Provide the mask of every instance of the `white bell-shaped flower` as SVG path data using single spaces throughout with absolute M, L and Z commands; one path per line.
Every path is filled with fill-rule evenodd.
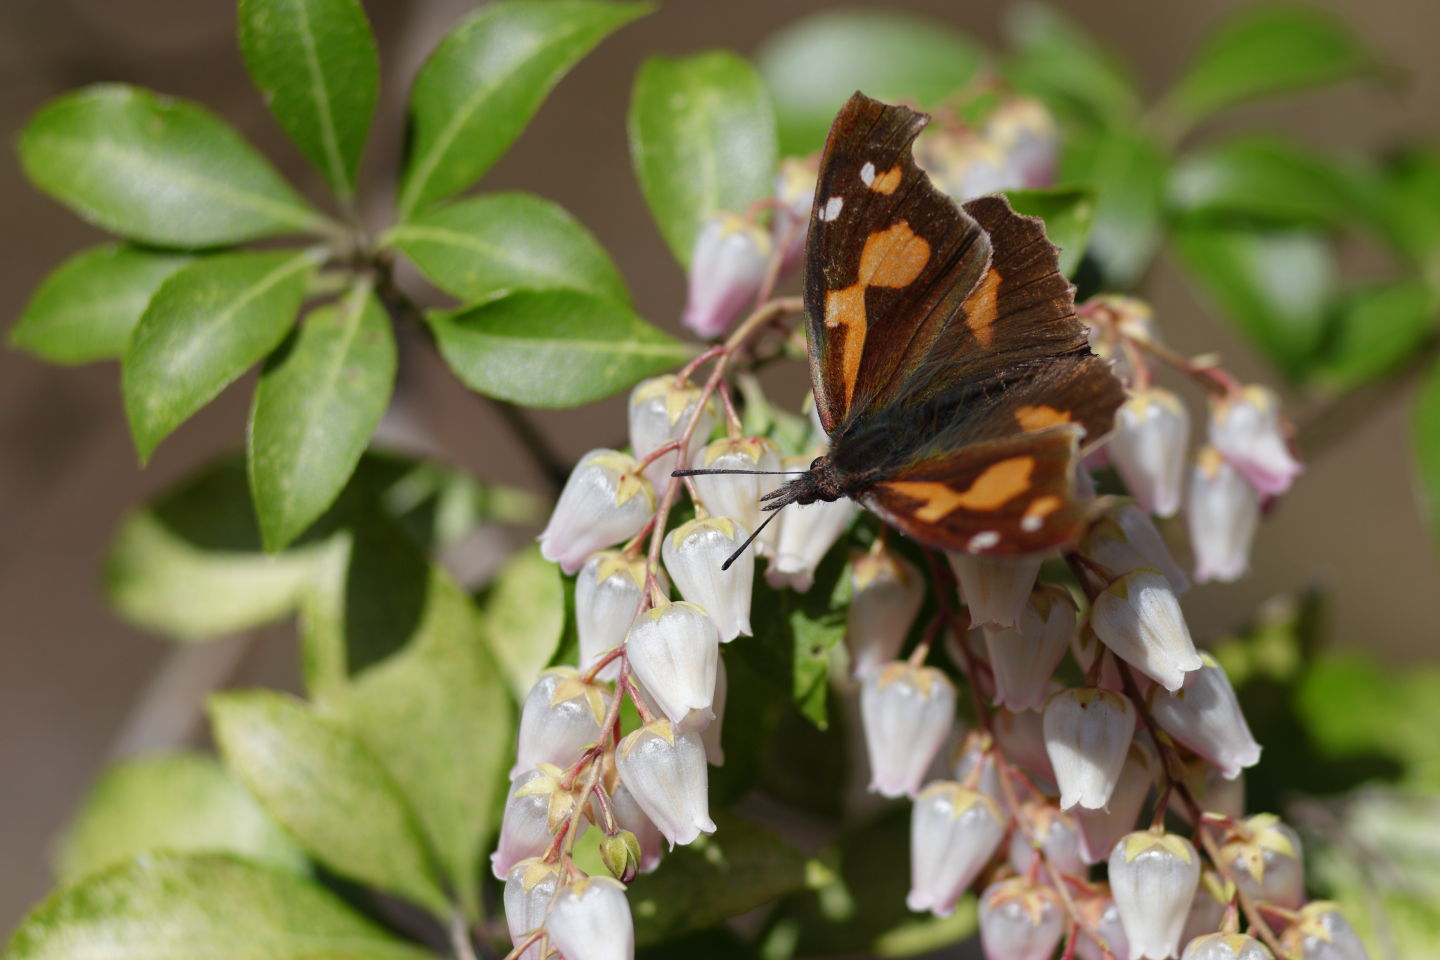
M 1264 497 L 1277 496 L 1287 491 L 1296 476 L 1303 471 L 1303 466 L 1291 453 L 1277 398 L 1273 392 L 1262 386 L 1252 385 L 1246 387 L 1235 396 L 1212 401 L 1209 428 L 1209 441 Z
M 517 863 L 506 875 L 503 896 L 504 912 L 512 946 L 518 946 L 545 923 L 548 910 L 558 884 L 563 880 L 563 872 L 558 863 L 547 863 L 538 858 L 528 858 Z M 517 960 L 540 960 L 540 947 L 537 941 L 520 954 Z
M 1325 901 L 1315 901 L 1300 908 L 1298 920 L 1287 928 L 1282 938 L 1282 945 L 1290 956 L 1305 960 L 1369 960 L 1369 955 L 1362 941 L 1337 904 Z
M 771 228 L 771 235 L 776 249 L 781 252 L 781 275 L 791 273 L 799 263 L 804 251 L 818 173 L 818 162 L 814 159 L 787 157 L 781 161 L 777 175 L 775 197 L 777 203 Z
M 963 739 L 954 753 L 954 779 L 963 785 L 967 785 L 993 800 L 1000 811 L 1008 809 L 999 769 L 990 746 L 991 742 L 989 737 L 973 732 Z M 971 774 L 978 765 L 979 773 Z
M 1198 582 L 1210 581 L 1233 582 L 1248 572 L 1250 552 L 1260 519 L 1260 495 L 1258 490 L 1213 447 L 1205 447 L 1199 452 L 1191 476 L 1187 517 L 1192 551 L 1195 557 L 1195 577 Z
M 689 267 L 687 301 L 682 318 L 684 325 L 701 337 L 707 339 L 721 335 L 753 303 L 764 280 L 773 245 L 770 236 L 751 220 L 730 212 L 719 212 L 705 222 L 696 238 Z
M 685 721 L 692 711 L 698 712 L 703 723 L 711 717 L 720 639 L 713 623 L 702 608 L 692 603 L 682 602 L 658 604 L 641 616 L 628 635 L 626 649 L 631 669 L 664 715 L 677 723 Z
M 1216 932 L 1193 939 L 1186 946 L 1182 955 L 1182 960 L 1274 960 L 1273 955 L 1263 943 L 1245 934 Z
M 999 707 L 992 715 L 992 731 L 1000 751 L 1009 762 L 1018 767 L 1042 784 L 1054 784 L 1054 774 L 1045 745 L 1042 714 L 1036 711 L 1014 711 Z
M 574 809 L 574 795 L 562 788 L 563 771 L 551 764 L 543 764 L 534 769 L 523 773 L 512 782 L 502 816 L 497 848 L 491 855 L 492 871 L 497 879 L 504 880 L 512 868 L 523 859 L 542 855 L 551 843 L 554 833 L 561 828 Z M 584 834 L 587 824 L 582 816 L 577 830 Z
M 1061 660 L 1076 629 L 1078 614 L 1076 604 L 1068 591 L 1056 585 L 1043 584 L 1035 586 L 1014 627 L 984 627 L 984 633 L 995 684 L 995 702 L 1012 710 L 1039 710 L 1044 706 L 1050 679 Z
M 774 523 L 780 528 L 775 540 L 773 558 L 766 571 L 767 582 L 776 589 L 790 588 L 801 593 L 807 592 L 813 584 L 814 572 L 831 548 L 850 525 L 856 513 L 855 503 L 846 497 L 831 502 L 819 501 L 809 504 L 793 504 L 785 507 Z M 791 457 L 782 459 L 782 469 L 805 469 L 810 461 L 803 457 Z
M 897 658 L 923 602 L 926 587 L 919 570 L 893 552 L 882 548 L 854 556 L 850 572 L 852 593 L 848 614 L 845 640 L 853 678 L 862 679 Z
M 1118 840 L 1135 829 L 1146 799 L 1159 774 L 1158 760 L 1150 749 L 1138 740 L 1132 740 L 1105 808 L 1089 809 L 1078 805 L 1071 811 L 1079 832 L 1079 849 L 1082 859 L 1090 865 L 1107 859 Z
M 1044 709 L 1043 726 L 1046 747 L 1060 792 L 1060 808 L 1064 811 L 1076 806 L 1092 810 L 1106 808 L 1118 781 L 1136 729 L 1137 715 L 1134 705 L 1122 695 L 1095 688 L 1073 688 L 1052 696 Z
M 565 768 L 578 760 L 582 751 L 599 740 L 601 724 L 608 708 L 609 696 L 600 684 L 583 682 L 579 671 L 574 668 L 562 666 L 544 670 L 522 704 L 517 745 L 517 760 L 510 773 L 513 778 L 541 763 L 549 763 Z
M 563 889 L 553 904 L 545 924 L 551 945 L 567 960 L 632 960 L 634 953 L 634 927 L 624 885 L 611 877 L 596 876 L 583 878 Z
M 1180 937 L 1200 877 L 1200 863 L 1195 850 L 1188 840 L 1176 834 L 1141 831 L 1129 834 L 1117 843 L 1109 859 L 1109 881 L 1129 946 L 1132 960 L 1166 960 L 1176 954 L 1180 946 Z
M 640 848 L 639 873 L 644 874 L 652 871 L 660 864 L 664 847 L 664 837 L 636 800 L 626 784 L 617 781 L 609 796 L 611 810 L 620 829 L 628 830 L 635 836 Z
M 1121 663 L 1097 637 L 1087 623 L 1078 630 L 1070 645 L 1070 652 L 1076 664 L 1084 675 L 1095 677 L 1095 685 L 1102 689 L 1118 693 L 1125 693 L 1125 679 L 1121 671 Z M 1154 682 L 1139 672 L 1131 674 L 1142 691 L 1147 690 Z M 1101 660 L 1097 673 L 1092 673 L 1096 668 L 1096 658 Z
M 1129 960 L 1129 948 L 1114 900 L 1107 896 L 1090 898 L 1078 904 L 1078 908 L 1084 920 L 1076 941 L 1075 957 L 1079 960 Z M 1093 929 L 1103 942 L 1105 949 L 1089 933 Z
M 588 670 L 607 653 L 622 643 L 637 618 L 646 581 L 646 561 L 643 557 L 628 558 L 619 550 L 606 550 L 592 555 L 585 561 L 575 582 L 575 621 L 578 635 L 580 670 Z M 612 680 L 618 675 L 618 662 L 612 661 L 597 674 L 601 679 Z M 657 573 L 663 590 L 669 591 L 662 571 Z
M 1300 840 L 1295 831 L 1272 814 L 1261 813 L 1247 818 L 1235 827 L 1221 849 L 1221 858 L 1238 888 L 1254 900 L 1274 904 L 1286 909 L 1298 909 L 1305 901 L 1304 868 Z
M 1088 872 L 1078 852 L 1078 832 L 1072 817 L 1056 808 L 1053 803 L 1030 800 L 1022 803 L 1018 818 L 1029 828 L 1011 830 L 1009 853 L 1010 864 L 1017 873 L 1024 874 L 1029 870 L 1038 844 L 1046 862 L 1065 874 L 1084 878 Z
M 1177 595 L 1184 593 L 1190 586 L 1188 578 L 1175 560 L 1150 515 L 1134 504 L 1123 503 L 1110 510 L 1088 530 L 1079 547 L 1081 554 L 1116 577 L 1143 567 L 1153 568 L 1161 572 Z
M 951 781 L 939 781 L 928 785 L 919 793 L 912 811 L 911 828 L 911 887 L 905 903 L 913 911 L 928 910 L 940 917 L 950 915 L 961 896 L 992 857 L 1005 834 L 1005 819 L 991 798 Z
M 1114 431 L 1107 442 L 1110 459 L 1130 492 L 1145 511 L 1163 517 L 1173 516 L 1180 506 L 1190 428 L 1190 417 L 1187 409 L 1177 396 L 1167 390 L 1151 387 L 1135 391 L 1117 411 Z
M 1187 944 L 1196 938 L 1220 930 L 1230 903 L 1234 895 L 1234 886 L 1224 879 L 1213 869 L 1206 867 L 1202 869 L 1200 881 L 1183 927 L 1180 944 Z
M 861 718 L 871 766 L 870 790 L 887 797 L 915 796 L 932 762 L 947 738 L 953 725 L 956 693 L 954 686 L 944 674 L 934 668 L 914 666 L 905 662 L 893 662 L 865 680 L 861 692 Z
M 632 537 L 644 527 L 655 507 L 655 496 L 651 485 L 638 470 L 635 458 L 612 450 L 596 449 L 584 455 L 568 479 L 546 528 L 539 536 L 541 553 L 548 560 L 558 563 L 566 574 L 576 574 L 590 554 Z
M 1233 689 L 1224 671 L 1210 654 L 1201 654 L 1201 669 L 1188 675 L 1182 688 L 1172 693 L 1156 690 L 1151 693 L 1150 706 L 1157 723 L 1178 742 L 1184 745 L 1214 765 L 1227 777 L 1235 777 L 1245 768 L 1255 765 L 1259 760 L 1261 748 L 1252 735 Z
M 986 960 L 1050 960 L 1064 932 L 1066 921 L 1065 914 L 1058 896 L 1050 887 L 1037 884 L 1024 877 L 1017 877 L 991 884 L 981 895 L 979 910 L 980 939 Z
M 723 746 L 723 727 L 725 708 L 728 691 L 728 676 L 724 657 L 717 657 L 716 681 L 712 702 L 713 717 L 699 730 L 706 752 L 707 762 L 713 766 L 723 766 L 725 758 Z M 693 722 L 699 722 L 697 717 Z
M 949 550 L 947 557 L 959 583 L 960 593 L 969 611 L 972 623 L 977 626 L 986 624 L 1004 627 L 1015 625 L 1032 592 L 1043 558 L 1039 556 L 1007 557 L 990 557 Z
M 704 745 L 698 732 L 678 730 L 669 720 L 659 719 L 647 723 L 621 741 L 617 762 L 620 778 L 641 808 L 673 847 L 691 843 L 701 834 L 713 834 L 717 827 L 709 815 L 707 765 Z
M 1201 664 L 1176 594 L 1162 573 L 1151 568 L 1142 568 L 1126 574 L 1110 584 L 1094 601 L 1090 615 L 1090 627 L 1103 643 L 1118 656 L 1169 690 L 1179 690 L 1187 674 L 1199 669 Z
M 755 561 L 753 551 L 747 550 L 740 554 L 728 570 L 721 570 L 722 565 L 744 541 L 751 531 L 740 522 L 724 516 L 690 520 L 666 534 L 662 546 L 664 563 L 683 599 L 703 608 L 713 622 L 723 643 L 742 635 L 751 635 L 750 612 Z
M 628 405 L 629 435 L 634 456 L 641 461 L 660 448 L 679 439 L 698 409 L 702 392 L 701 388 L 687 381 L 682 383 L 671 373 L 640 382 L 631 392 Z M 708 440 L 716 419 L 714 403 L 708 399 L 699 415 L 687 446 L 685 463 L 694 464 L 697 456 Z M 676 450 L 659 455 L 642 471 L 656 492 L 663 491 L 671 479 L 670 475 L 677 465 L 680 451 Z
M 772 475 L 781 469 L 781 459 L 776 445 L 766 437 L 725 437 L 712 442 L 703 449 L 695 466 L 705 469 L 751 471 L 756 473 L 700 475 L 693 478 L 702 503 L 709 515 L 730 517 L 738 520 L 749 530 L 755 530 L 763 518 L 759 497 L 778 487 L 784 478 Z M 757 545 L 769 540 L 773 524 L 757 539 Z

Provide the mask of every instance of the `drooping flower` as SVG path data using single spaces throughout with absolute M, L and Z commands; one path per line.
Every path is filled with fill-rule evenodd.
M 1012 710 L 1039 710 L 1044 706 L 1050 679 L 1062 658 L 1075 631 L 1078 615 L 1075 602 L 1067 590 L 1055 585 L 1042 584 L 1036 586 L 1013 628 L 986 626 L 984 632 L 990 664 L 994 672 L 995 702 Z
M 1278 399 L 1271 390 L 1258 385 L 1244 387 L 1237 395 L 1212 400 L 1208 441 L 1264 496 L 1277 496 L 1287 491 L 1296 476 L 1303 472 L 1303 465 L 1290 453 L 1286 424 L 1282 421 Z
M 512 946 L 519 946 L 530 934 L 543 925 L 557 886 L 563 878 L 563 873 L 558 863 L 546 862 L 538 858 L 529 858 L 516 863 L 506 875 L 503 896 L 505 918 Z M 540 949 L 538 941 L 520 954 L 518 960 L 540 960 Z
M 1079 855 L 1077 830 L 1072 817 L 1056 808 L 1053 803 L 1032 800 L 1022 803 L 1017 819 L 1028 826 L 1029 830 L 1016 829 L 1011 832 L 1009 855 L 1010 864 L 1015 871 L 1022 874 L 1029 870 L 1036 848 L 1033 843 L 1038 841 L 1040 850 L 1048 864 L 1065 874 L 1082 877 L 1088 873 Z
M 608 550 L 591 555 L 582 566 L 575 585 L 575 621 L 578 635 L 580 669 L 588 670 L 609 651 L 621 644 L 636 620 L 646 581 L 647 566 L 644 557 L 628 558 L 619 550 Z M 598 675 L 601 679 L 612 680 L 618 675 L 618 662 L 611 662 Z M 668 584 L 662 571 L 657 571 L 662 591 L 668 593 Z
M 1188 410 L 1174 393 L 1160 388 L 1150 387 L 1133 393 L 1117 412 L 1115 429 L 1107 441 L 1110 459 L 1130 492 L 1145 511 L 1163 517 L 1173 516 L 1179 510 L 1189 436 L 1190 420 Z
M 1201 669 L 1188 674 L 1182 688 L 1172 693 L 1156 690 L 1150 694 L 1150 707 L 1156 721 L 1169 735 L 1213 764 L 1227 777 L 1236 777 L 1241 770 L 1259 762 L 1261 748 L 1252 735 L 1233 689 L 1223 669 L 1209 654 L 1201 654 Z
M 639 872 L 643 874 L 651 872 L 659 865 L 662 855 L 663 834 L 640 806 L 627 786 L 622 782 L 617 782 L 609 797 L 612 811 L 619 828 L 629 831 L 636 837 L 640 850 Z
M 774 443 L 765 437 L 725 438 L 710 443 L 703 451 L 697 465 L 706 469 L 750 471 L 754 473 L 700 475 L 693 478 L 702 503 L 710 515 L 735 518 L 749 531 L 755 531 L 763 518 L 759 497 L 778 486 L 778 478 L 770 474 L 781 469 L 780 455 Z M 754 548 L 763 555 L 768 555 L 777 528 L 772 524 L 759 537 Z
M 1092 810 L 1106 808 L 1117 784 L 1134 735 L 1137 717 L 1134 705 L 1122 695 L 1095 688 L 1072 688 L 1052 696 L 1044 709 L 1043 726 L 1046 747 L 1060 792 L 1060 809 L 1066 810 L 1077 806 Z
M 1109 858 L 1109 881 L 1133 960 L 1167 960 L 1179 950 L 1181 933 L 1200 877 L 1200 864 L 1194 848 L 1189 841 L 1179 835 L 1152 831 L 1130 833 L 1117 843 Z
M 1189 942 L 1182 955 L 1182 960 L 1274 960 L 1272 953 L 1259 941 L 1245 934 L 1216 932 L 1199 937 Z
M 1369 960 L 1369 955 L 1359 937 L 1336 903 L 1325 901 L 1314 901 L 1300 908 L 1298 921 L 1286 929 L 1281 942 L 1286 951 L 1302 960 Z
M 1189 589 L 1189 581 L 1169 550 L 1149 514 L 1133 504 L 1123 503 L 1106 512 L 1104 516 L 1093 524 L 1079 545 L 1079 553 L 1117 577 L 1143 567 L 1155 569 L 1162 573 L 1177 596 Z
M 1221 849 L 1221 857 L 1239 889 L 1254 900 L 1270 903 L 1288 909 L 1298 909 L 1305 901 L 1304 869 L 1300 841 L 1295 831 L 1272 814 L 1261 813 L 1243 820 L 1232 829 Z
M 691 843 L 701 834 L 715 833 L 716 825 L 709 815 L 708 777 L 704 744 L 697 732 L 678 730 L 668 719 L 659 719 L 646 724 L 626 737 L 620 744 L 617 762 L 620 778 L 641 808 L 673 847 Z
M 781 527 L 776 539 L 773 561 L 766 571 L 767 583 L 778 589 L 788 587 L 802 593 L 807 592 L 813 584 L 815 570 L 851 522 L 856 512 L 855 504 L 846 497 L 832 502 L 820 501 L 809 504 L 791 504 L 775 522 Z M 783 469 L 804 469 L 810 461 L 806 458 L 783 458 Z
M 1258 490 L 1213 447 L 1205 447 L 1199 452 L 1191 475 L 1189 504 L 1187 518 L 1191 544 L 1196 561 L 1195 576 L 1198 582 L 1211 581 L 1234 582 L 1247 572 L 1251 547 L 1260 520 L 1260 496 Z
M 641 616 L 628 635 L 626 651 L 632 670 L 663 713 L 678 724 L 696 711 L 704 722 L 711 718 L 720 639 L 713 623 L 702 608 L 692 603 L 682 602 L 658 604 Z
M 1055 774 L 1050 762 L 1045 743 L 1042 714 L 1036 711 L 1013 711 L 1000 707 L 992 714 L 992 728 L 995 739 L 1006 759 L 1045 784 L 1053 783 Z
M 1077 938 L 1075 954 L 1078 960 L 1130 960 L 1129 947 L 1114 899 L 1108 896 L 1095 896 L 1082 901 L 1077 905 L 1085 921 Z M 1104 946 L 1109 952 L 1108 959 L 1101 946 L 1089 932 L 1092 928 L 1104 942 Z
M 1005 833 L 1005 821 L 991 798 L 950 781 L 939 781 L 926 786 L 916 799 L 911 819 L 911 888 L 906 901 L 911 911 L 929 910 L 939 916 L 950 916 L 959 899 L 994 853 Z
M 798 265 L 804 251 L 818 173 L 818 164 L 812 159 L 788 157 L 781 161 L 777 175 L 775 197 L 777 205 L 771 227 L 772 242 L 781 255 L 781 274 L 789 274 Z
M 1035 883 L 1022 876 L 1000 881 L 987 887 L 980 897 L 979 920 L 981 944 L 987 960 L 1048 960 L 1053 954 L 1064 932 L 1065 916 L 1058 895 L 1049 887 Z
M 492 871 L 497 879 L 504 880 L 515 865 L 526 858 L 540 856 L 549 846 L 556 832 L 570 816 L 574 808 L 575 796 L 562 785 L 563 773 L 559 768 L 549 764 L 544 764 L 522 774 L 512 782 L 502 818 L 497 849 L 491 856 Z M 582 835 L 588 825 L 582 816 L 577 829 Z
M 651 484 L 638 472 L 635 458 L 612 450 L 596 449 L 584 455 L 568 479 L 546 528 L 538 537 L 544 559 L 559 563 L 565 574 L 576 574 L 589 555 L 633 536 L 642 529 L 654 510 L 655 498 Z
M 959 583 L 960 591 L 974 625 L 1014 626 L 1032 592 L 1043 558 L 1039 556 L 1007 557 L 989 557 L 949 550 L 947 557 Z
M 1206 866 L 1202 871 L 1195 895 L 1182 930 L 1181 943 L 1186 944 L 1203 935 L 1219 931 L 1234 893 L 1234 887 L 1214 870 Z
M 914 796 L 954 724 L 955 688 L 944 674 L 934 668 L 914 666 L 904 662 L 894 662 L 867 678 L 861 690 L 861 716 L 871 767 L 870 789 L 887 797 Z
M 554 902 L 546 922 L 546 928 L 552 945 L 568 960 L 632 960 L 634 953 L 634 927 L 624 885 L 610 877 L 596 876 L 583 878 L 564 888 Z
M 1163 574 L 1151 568 L 1141 568 L 1124 575 L 1109 585 L 1095 600 L 1090 613 L 1090 627 L 1104 644 L 1118 656 L 1153 679 L 1167 690 L 1179 690 L 1188 674 L 1199 669 L 1202 665 L 1174 591 Z
M 721 212 L 707 220 L 697 236 L 689 267 L 687 302 L 682 318 L 684 325 L 701 337 L 708 339 L 724 333 L 746 307 L 754 301 L 764 280 L 772 249 L 772 238 L 751 220 L 730 212 Z
M 722 642 L 728 642 L 738 636 L 751 634 L 750 614 L 755 557 L 749 549 L 739 555 L 727 571 L 720 568 L 744 541 L 751 531 L 740 522 L 724 516 L 690 520 L 667 534 L 663 542 L 664 563 L 681 594 L 686 600 L 703 608 L 713 622 Z
M 725 707 L 728 693 L 728 677 L 724 657 L 717 657 L 716 679 L 712 703 L 713 716 L 700 730 L 701 736 L 705 749 L 708 763 L 713 766 L 723 766 L 725 761 L 722 737 Z
M 845 642 L 849 653 L 852 677 L 862 679 L 897 657 L 923 602 L 925 587 L 919 569 L 890 550 L 878 549 L 853 556 L 850 574 L 852 593 L 847 618 Z
M 513 778 L 543 762 L 565 767 L 578 760 L 583 749 L 599 740 L 601 725 L 609 704 L 609 693 L 599 684 L 584 682 L 576 668 L 562 666 L 544 670 L 522 704 L 517 743 L 517 760 L 510 773 Z
M 656 450 L 679 439 L 699 407 L 702 390 L 688 381 L 682 382 L 672 373 L 642 381 L 631 391 L 628 407 L 629 432 L 632 450 L 637 460 L 643 460 Z M 714 401 L 707 400 L 699 415 L 687 446 L 686 463 L 693 464 L 699 451 L 706 443 L 715 422 Z M 680 456 L 677 450 L 657 456 L 643 471 L 655 491 L 663 491 Z
M 1106 860 L 1119 839 L 1134 830 L 1145 801 L 1159 771 L 1158 761 L 1152 751 L 1140 740 L 1132 740 L 1106 807 L 1092 810 L 1078 805 L 1072 811 L 1079 833 L 1079 849 L 1084 862 L 1092 864 Z

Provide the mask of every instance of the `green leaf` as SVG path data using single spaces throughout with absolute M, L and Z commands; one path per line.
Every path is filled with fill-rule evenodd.
M 654 873 L 637 878 L 628 890 L 638 946 L 653 944 L 708 927 L 807 887 L 817 875 L 807 858 L 767 830 L 723 812 L 715 812 L 718 829 L 714 837 L 702 837 L 693 844 L 673 850 Z
M 1055 187 L 1057 188 L 1006 191 L 1006 195 L 1014 209 L 1023 214 L 1040 217 L 1045 223 L 1047 238 L 1060 249 L 1059 259 L 1061 272 L 1068 277 L 1073 276 L 1084 254 L 1095 212 L 1095 198 L 1092 190 L 1082 187 Z
M 312 960 L 321 956 L 338 960 L 421 960 L 432 955 L 402 942 L 358 914 L 335 895 L 303 877 L 223 855 L 186 856 L 161 854 L 143 857 L 62 888 L 29 914 L 15 933 L 4 954 L 6 960 L 148 960 L 203 957 L 207 960 Z
M 936 105 L 972 80 L 982 64 L 983 51 L 974 41 L 941 22 L 890 10 L 855 9 L 831 10 L 803 18 L 775 33 L 759 50 L 755 59 L 774 100 L 781 149 L 785 155 L 805 155 L 820 149 L 839 108 L 858 89 L 873 97 L 893 102 L 903 100 L 927 107 Z
M 1123 63 L 1080 27 L 1050 5 L 1028 1 L 1014 8 L 1007 20 L 1007 31 L 1015 51 L 1004 67 L 1004 74 L 1019 90 L 1039 97 L 1061 112 L 1077 120 L 1109 128 L 1117 126 L 1135 115 L 1139 106 L 1138 84 Z
M 58 876 L 63 883 L 127 860 L 139 854 L 162 849 L 174 852 L 230 852 L 275 867 L 303 873 L 308 871 L 306 858 L 292 840 L 267 816 L 241 784 L 210 756 L 195 754 L 173 754 L 124 760 L 108 768 L 88 793 L 76 818 L 68 825 L 56 856 Z
M 433 284 L 462 301 L 473 302 L 489 299 L 499 292 L 520 289 L 575 289 L 628 306 L 630 301 L 625 284 L 603 247 L 571 214 L 553 202 L 531 194 L 515 192 L 472 197 L 416 215 L 388 232 L 382 242 L 405 253 Z
M 122 386 L 126 412 L 139 456 L 146 462 L 160 441 L 279 344 L 294 320 L 319 254 L 289 250 L 269 252 L 241 252 L 213 255 L 184 268 L 165 281 L 155 293 L 135 329 L 122 361 Z
M 532 545 L 512 555 L 484 596 L 487 643 L 517 701 L 523 699 L 559 644 L 565 623 L 564 590 L 558 568 L 541 557 L 538 547 Z
M 1353 30 L 1340 19 L 1317 8 L 1288 3 L 1273 3 L 1240 8 L 1203 40 L 1179 81 L 1167 96 L 1163 109 L 1184 129 L 1228 107 L 1254 99 L 1282 94 L 1330 83 L 1375 69 L 1374 60 L 1358 41 Z
M 1105 285 L 1122 290 L 1134 288 L 1150 265 L 1161 239 L 1164 187 L 1168 160 L 1158 146 L 1142 134 L 1123 127 L 1089 137 L 1074 136 L 1067 141 L 1060 182 L 1092 185 L 1096 193 L 1094 216 L 1088 251 L 1101 267 Z
M 1440 151 L 1428 149 L 1409 149 L 1393 159 L 1384 172 L 1380 188 L 1380 226 L 1395 248 L 1419 265 L 1433 289 L 1440 291 Z
M 728 51 L 712 51 L 681 59 L 651 57 L 641 66 L 632 91 L 628 123 L 632 161 L 648 205 L 675 258 L 688 267 L 695 241 L 706 221 L 724 210 L 742 214 L 754 202 L 773 195 L 777 154 L 775 118 L 763 81 L 746 60 Z
M 1412 439 L 1420 498 L 1430 522 L 1437 546 L 1440 546 L 1440 365 L 1435 365 L 1427 375 L 1417 397 L 1413 417 Z
M 612 395 L 649 376 L 679 364 L 693 354 L 691 348 L 667 336 L 621 304 L 577 291 L 519 291 L 456 313 L 432 313 L 427 317 L 445 361 L 461 380 L 477 392 L 527 406 L 553 408 L 580 406 Z
M 288 348 L 277 352 L 266 366 L 257 386 L 248 435 L 249 474 L 265 548 L 272 551 L 282 549 L 296 538 L 330 506 L 348 481 L 388 405 L 396 371 L 395 344 L 389 317 L 367 282 L 358 283 L 339 303 L 317 309 L 304 320 Z
M 648 4 L 600 2 L 596 0 L 502 0 L 479 9 L 442 40 L 418 73 L 409 99 L 413 137 L 397 204 L 399 219 L 406 220 L 424 207 L 462 191 L 480 178 L 518 137 L 555 84 L 606 36 L 650 10 Z
M 1323 337 L 1326 317 L 1333 293 L 1334 270 L 1328 246 L 1320 236 L 1306 231 L 1263 231 L 1191 224 L 1175 231 L 1176 248 L 1192 274 L 1237 325 L 1288 377 L 1297 378 L 1304 374 Z
M 1354 387 L 1379 378 L 1412 358 L 1435 329 L 1436 295 L 1420 280 L 1404 279 L 1347 292 L 1339 306 L 1333 336 L 1319 365 L 1319 373 L 1328 382 L 1344 388 Z
M 219 693 L 210 698 L 210 713 L 217 745 L 226 762 L 272 816 L 317 859 L 337 873 L 394 892 L 442 916 L 449 914 L 447 899 L 436 879 L 431 852 L 402 792 L 372 752 L 334 718 L 323 717 L 301 701 L 269 690 Z
M 1285 140 L 1271 137 L 1252 136 L 1226 142 L 1183 158 L 1171 173 L 1168 196 L 1173 207 L 1188 214 L 1324 225 L 1344 225 L 1354 220 L 1360 189 L 1353 174 L 1335 162 Z
M 11 335 L 13 344 L 57 364 L 77 364 L 120 357 L 151 297 L 163 281 L 192 260 L 187 255 L 165 253 L 109 244 L 86 249 L 62 263 L 34 291 Z
M 197 248 L 235 243 L 259 237 L 327 230 L 327 221 L 290 188 L 261 155 L 224 122 L 200 106 L 129 86 L 110 84 L 86 88 L 51 101 L 29 122 L 20 139 L 21 161 L 31 182 L 91 223 L 131 239 L 163 246 Z
M 363 9 L 357 0 L 241 0 L 239 7 L 239 40 L 247 68 L 277 121 L 324 176 L 339 197 L 353 198 L 357 167 L 374 110 L 379 84 L 379 64 L 375 41 Z

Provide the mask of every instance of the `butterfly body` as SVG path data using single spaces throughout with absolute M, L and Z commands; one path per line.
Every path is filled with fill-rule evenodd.
M 1019 215 L 998 195 L 957 203 L 936 189 L 911 157 L 911 145 L 928 118 L 905 108 L 883 104 L 856 93 L 836 117 L 822 159 L 807 244 L 805 291 L 812 378 L 818 413 L 830 439 L 830 451 L 801 476 L 767 496 L 767 509 L 850 496 L 910 536 L 935 548 L 1014 555 L 1057 547 L 1078 538 L 1093 506 L 1075 495 L 1073 476 L 1082 441 L 1095 442 L 1108 432 L 1124 392 L 1105 362 L 1090 352 L 1084 327 L 1074 314 L 1073 294 L 1039 220 Z

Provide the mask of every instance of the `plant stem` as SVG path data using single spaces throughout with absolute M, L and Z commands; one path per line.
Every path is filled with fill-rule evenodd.
M 451 912 L 449 927 L 449 933 L 451 944 L 457 960 L 478 960 L 473 945 L 471 941 L 467 922 L 462 911 L 457 908 Z

